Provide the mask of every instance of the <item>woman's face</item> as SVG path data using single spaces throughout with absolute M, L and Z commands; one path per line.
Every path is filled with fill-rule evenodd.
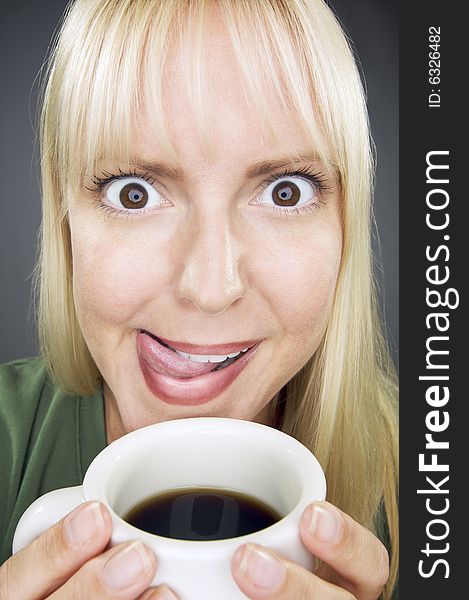
M 272 107 L 279 141 L 262 132 L 243 95 L 242 81 L 226 36 L 215 15 L 211 17 L 205 47 L 208 53 L 206 107 L 215 151 L 209 159 L 204 155 L 186 89 L 179 51 L 175 53 L 168 64 L 165 83 L 165 121 L 178 156 L 178 168 L 167 162 L 147 119 L 139 119 L 131 150 L 134 163 L 127 165 L 104 161 L 95 175 L 103 181 L 85 182 L 81 193 L 70 200 L 74 292 L 77 312 L 85 339 L 104 380 L 106 415 L 109 439 L 157 421 L 194 416 L 220 416 L 269 422 L 272 398 L 315 352 L 324 333 L 333 298 L 341 255 L 340 195 L 337 181 L 315 157 L 309 138 L 292 116 Z

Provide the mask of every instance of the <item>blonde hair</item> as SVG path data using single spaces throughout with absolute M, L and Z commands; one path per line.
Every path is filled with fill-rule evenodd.
M 275 136 L 275 126 L 266 101 L 265 85 L 269 85 L 281 107 L 298 115 L 324 162 L 339 173 L 342 192 L 343 252 L 333 307 L 324 339 L 313 357 L 281 391 L 279 405 L 283 410 L 278 426 L 313 450 L 323 466 L 328 483 L 328 499 L 374 532 L 388 531 L 391 554 L 391 575 L 383 597 L 390 598 L 397 576 L 398 541 L 397 506 L 397 421 L 395 377 L 381 333 L 373 282 L 370 234 L 373 164 L 364 94 L 352 51 L 334 15 L 322 0 L 167 0 L 77 0 L 67 11 L 50 60 L 43 102 L 41 125 L 43 224 L 39 270 L 39 332 L 43 354 L 53 379 L 68 392 L 86 394 L 97 391 L 101 378 L 82 336 L 74 306 L 72 286 L 72 260 L 66 198 L 70 189 L 76 189 L 101 156 L 125 159 L 136 115 L 148 110 L 160 140 L 172 161 L 176 158 L 165 129 L 162 101 L 165 58 L 175 42 L 186 48 L 185 61 L 189 90 L 202 140 L 208 140 L 209 116 L 205 114 L 202 34 L 207 8 L 215 2 L 224 18 L 245 84 L 245 92 L 261 121 Z

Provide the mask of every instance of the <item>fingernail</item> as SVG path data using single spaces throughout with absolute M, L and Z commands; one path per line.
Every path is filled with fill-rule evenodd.
M 145 592 L 142 596 L 138 596 L 140 600 L 178 600 L 176 596 L 166 585 L 162 585 L 157 588 L 150 589 Z
M 246 544 L 239 567 L 239 572 L 256 586 L 263 589 L 275 590 L 281 587 L 286 575 L 284 566 L 273 556 L 266 551 L 251 544 Z
M 155 596 L 155 600 L 178 600 L 175 594 L 166 586 L 161 586 L 163 587 L 158 588 L 158 592 Z
M 337 543 L 340 539 L 342 532 L 343 520 L 338 512 L 323 505 L 314 504 L 312 507 L 312 511 L 310 523 L 308 530 L 311 535 L 322 542 L 329 543 Z
M 152 567 L 152 562 L 148 553 L 142 542 L 136 541 L 127 546 L 109 559 L 104 566 L 103 571 L 103 577 L 108 586 L 112 588 L 123 589 L 131 586 L 148 573 Z
M 71 545 L 76 546 L 81 546 L 90 542 L 104 526 L 104 521 L 99 502 L 91 502 L 74 510 L 66 519 L 64 524 L 66 535 Z

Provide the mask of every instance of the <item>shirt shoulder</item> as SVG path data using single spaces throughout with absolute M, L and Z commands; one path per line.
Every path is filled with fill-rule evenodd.
M 0 365 L 0 447 L 2 454 L 11 452 L 18 439 L 24 438 L 30 430 L 36 414 L 38 406 L 48 380 L 44 362 L 39 358 L 28 358 L 14 361 Z
M 33 401 L 39 397 L 47 378 L 46 370 L 44 362 L 40 357 L 35 357 L 16 360 L 6 363 L 0 365 L 0 414 L 4 414 L 8 411 L 14 410 L 16 412 L 19 406 Z
M 28 456 L 28 449 L 34 448 L 36 453 L 39 449 L 59 444 L 64 448 L 82 450 L 81 445 L 94 445 L 92 439 L 97 436 L 100 444 L 104 441 L 104 410 L 101 390 L 91 396 L 81 396 L 65 392 L 50 379 L 44 360 L 40 357 L 16 360 L 0 365 L 0 451 L 0 459 L 8 450 L 16 455 Z M 78 463 L 90 456 L 85 447 L 84 454 L 77 457 Z M 80 465 L 80 472 L 88 466 Z

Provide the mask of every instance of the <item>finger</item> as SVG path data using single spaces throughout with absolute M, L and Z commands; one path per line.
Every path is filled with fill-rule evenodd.
M 0 569 L 0 589 L 6 590 L 6 598 L 20 598 L 24 600 L 33 600 L 47 597 L 73 575 L 86 561 L 102 552 L 109 541 L 112 531 L 111 518 L 106 508 L 98 502 L 89 502 L 79 506 L 30 544 L 6 561 Z
M 178 597 L 166 585 L 162 585 L 156 588 L 151 588 L 141 595 L 138 600 L 178 600 Z
M 76 600 L 134 600 L 149 586 L 156 573 L 156 559 L 153 553 L 138 540 L 118 545 L 89 561 L 71 578 L 58 590 L 50 596 L 50 600 L 68 600 L 72 598 Z
M 309 506 L 303 514 L 301 522 L 301 537 L 304 544 L 311 553 L 326 563 L 327 567 L 323 567 L 316 573 L 348 589 L 360 600 L 376 600 L 380 594 L 389 577 L 389 558 L 385 547 L 372 533 L 334 506 L 327 502 L 317 502 Z
M 233 556 L 232 565 L 232 574 L 238 586 L 246 596 L 252 600 L 297 600 L 301 599 L 314 600 L 355 600 L 354 596 L 348 591 L 318 577 L 304 568 L 272 551 L 260 546 L 252 544 L 246 544 L 238 549 Z

